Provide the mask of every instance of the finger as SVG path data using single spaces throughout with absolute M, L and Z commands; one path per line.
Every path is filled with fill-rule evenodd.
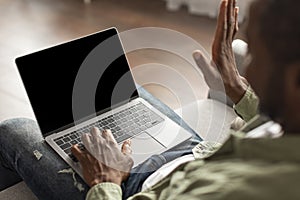
M 131 144 L 131 140 L 128 140 L 124 141 L 124 142 L 122 146 L 121 150 L 124 155 L 131 155 L 132 153 Z
M 93 127 L 90 132 L 92 136 L 92 138 L 96 140 L 96 139 L 100 137 L 98 136 L 101 136 L 101 132 L 100 131 L 97 127 Z
M 220 5 L 219 13 L 218 18 L 218 22 L 217 26 L 216 33 L 215 37 L 218 38 L 222 39 L 226 38 L 227 26 L 227 22 L 226 24 L 227 18 L 227 13 L 226 9 L 227 9 L 228 0 L 222 0 L 221 4 Z
M 194 50 L 193 56 L 195 61 L 197 65 L 200 69 L 206 78 L 207 77 L 211 77 L 213 75 L 213 71 L 211 70 L 213 70 L 209 63 L 209 62 L 203 55 L 201 51 L 197 50 L 195 52 Z
M 117 145 L 117 142 L 114 137 L 111 131 L 112 130 L 104 130 L 102 133 L 102 137 L 105 139 L 111 144 Z
M 226 23 L 228 28 L 227 31 L 227 39 L 229 38 L 231 39 L 233 34 L 234 18 L 234 13 L 233 8 L 234 0 L 228 0 L 228 2 L 226 10 L 227 10 L 226 13 L 227 13 L 226 18 L 227 16 Z
M 232 39 L 234 39 L 235 36 L 239 29 L 239 24 L 238 17 L 239 11 L 239 7 L 235 7 L 235 27 L 233 37 Z
M 235 31 L 236 24 L 235 21 L 235 12 L 236 4 L 236 0 L 229 0 L 228 9 L 227 7 L 228 13 L 227 12 L 228 32 L 228 39 L 232 39 L 234 35 Z
M 82 137 L 82 141 L 89 154 L 93 156 L 94 158 L 102 163 L 106 163 L 106 161 L 104 157 L 103 146 L 102 140 L 104 140 L 104 138 L 98 134 L 96 130 L 90 132 L 95 136 L 93 136 L 90 134 L 83 134 Z
M 94 148 L 98 151 L 96 152 L 101 152 L 98 150 L 102 150 L 100 149 L 99 149 L 101 142 L 103 139 L 102 135 L 100 131 L 97 127 L 93 127 L 91 130 L 92 139 L 91 140 L 92 143 Z
M 93 146 L 95 146 L 92 142 L 92 138 L 91 134 L 87 133 L 85 135 L 84 133 L 81 137 L 81 140 L 85 147 L 88 152 L 93 153 L 91 152 L 95 151 L 95 147 Z
M 92 143 L 91 140 L 91 135 L 88 133 L 84 133 L 86 134 L 82 134 L 81 139 L 82 142 L 87 149 L 88 145 L 89 147 L 91 143 Z
M 237 0 L 228 0 L 227 9 L 227 20 L 229 24 L 232 20 L 232 16 L 234 16 L 234 10 L 236 2 L 235 1 Z
M 134 161 L 131 156 L 126 155 L 126 157 L 127 157 L 125 161 L 126 163 L 123 164 L 124 168 L 122 171 L 125 172 L 130 172 L 130 171 L 132 168 L 134 164 Z
M 74 144 L 71 148 L 71 151 L 74 156 L 75 156 L 80 163 L 82 160 L 82 156 L 83 152 L 82 151 L 78 146 L 78 144 L 75 145 Z

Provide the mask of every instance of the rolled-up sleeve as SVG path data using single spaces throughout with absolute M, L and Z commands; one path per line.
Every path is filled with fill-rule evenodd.
M 252 119 L 252 118 L 258 114 L 259 99 L 251 87 L 249 86 L 246 92 L 241 100 L 233 107 L 236 113 L 241 117 L 247 122 Z
M 122 198 L 122 192 L 121 187 L 113 183 L 101 183 L 92 187 L 89 191 L 86 197 L 86 200 L 121 200 Z

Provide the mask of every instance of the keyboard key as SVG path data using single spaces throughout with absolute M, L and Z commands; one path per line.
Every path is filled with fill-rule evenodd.
M 115 121 L 111 118 L 110 117 L 107 121 L 109 122 L 107 123 L 111 123 Z
M 148 128 L 152 127 L 152 123 L 147 123 L 144 125 Z
M 125 134 L 123 131 L 118 131 L 120 132 L 116 132 L 115 134 L 118 138 L 119 137 Z
M 66 149 L 64 149 L 64 150 L 66 154 L 70 154 L 71 152 L 71 147 L 70 147 Z
M 141 130 L 143 130 L 143 131 L 147 129 L 148 128 L 144 125 L 140 126 Z
M 71 145 L 70 143 L 66 143 L 60 146 L 63 150 L 64 150 L 72 146 Z
M 85 150 L 85 146 L 81 143 L 79 143 L 78 146 L 80 150 Z
M 119 143 L 126 140 L 127 139 L 131 138 L 133 136 L 126 134 L 124 134 L 122 135 L 116 139 L 118 143 Z
M 136 122 L 135 123 L 140 121 L 140 119 L 136 118 L 132 120 L 134 121 L 132 122 Z
M 72 140 L 68 137 L 64 137 L 63 140 L 64 142 L 68 142 Z
M 78 160 L 71 152 L 70 154 L 68 154 L 71 159 L 75 162 L 76 162 L 77 164 Z
M 62 145 L 64 142 L 62 140 L 58 140 L 54 142 L 58 143 L 56 144 L 58 145 Z
M 130 132 L 134 134 L 132 135 L 135 135 L 141 132 L 141 129 L 139 128 L 137 128 L 132 131 Z
M 62 136 L 58 138 L 57 138 L 54 140 L 55 142 L 62 139 L 64 137 Z
M 121 124 L 118 126 L 122 129 L 124 129 L 128 127 L 127 124 Z
M 126 133 L 127 133 L 131 132 L 133 129 L 134 128 L 128 127 L 122 130 Z
M 71 137 L 70 138 L 73 140 L 77 138 L 78 137 L 74 134 L 69 136 Z
M 74 145 L 78 143 L 76 140 L 72 140 L 70 143 L 72 144 L 70 145 Z
M 113 120 L 114 119 L 115 120 L 119 120 L 121 118 L 118 116 L 114 116 Z
M 152 122 L 153 127 L 154 126 L 158 124 L 159 122 L 160 121 L 156 120 Z
M 116 127 L 116 124 L 115 123 L 111 123 L 109 126 L 112 128 Z

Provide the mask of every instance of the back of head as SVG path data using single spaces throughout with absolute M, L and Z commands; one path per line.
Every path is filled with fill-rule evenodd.
M 300 61 L 300 0 L 263 0 L 263 3 L 259 5 L 263 6 L 262 11 L 260 18 L 260 31 L 261 37 L 265 42 L 265 44 L 272 58 L 274 59 L 275 63 L 283 64 L 285 65 Z
M 251 84 L 258 94 L 260 98 L 261 111 L 272 118 L 272 119 L 281 123 L 287 132 L 295 132 L 300 133 L 300 108 L 299 104 L 300 100 L 300 9 L 300 0 L 257 0 L 252 5 L 250 12 L 249 26 L 248 27 L 250 49 L 253 55 L 252 63 L 249 71 Z

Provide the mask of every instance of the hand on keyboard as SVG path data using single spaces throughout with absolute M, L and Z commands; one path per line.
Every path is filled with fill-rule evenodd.
M 118 145 L 110 130 L 105 130 L 101 133 L 98 128 L 92 128 L 91 133 L 83 134 L 81 139 L 86 149 L 80 149 L 78 145 L 74 145 L 72 148 L 72 152 L 81 164 L 83 172 L 83 176 L 87 184 L 92 187 L 92 186 L 102 182 L 111 182 L 115 183 L 119 185 L 128 178 L 131 169 L 133 165 L 133 161 L 131 157 L 131 143 L 128 139 L 123 143 L 121 151 L 119 150 Z

